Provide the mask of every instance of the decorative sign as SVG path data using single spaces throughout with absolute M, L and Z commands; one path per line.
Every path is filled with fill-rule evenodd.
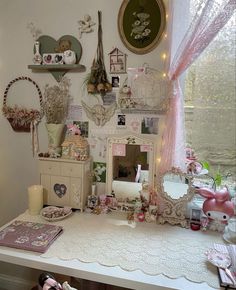
M 112 144 L 112 155 L 115 156 L 126 156 L 126 144 Z

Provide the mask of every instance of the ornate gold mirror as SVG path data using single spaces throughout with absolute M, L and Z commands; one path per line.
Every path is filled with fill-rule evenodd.
M 106 189 L 108 194 L 114 191 L 117 198 L 134 198 L 140 195 L 139 192 L 142 188 L 142 184 L 144 181 L 149 184 L 150 187 L 154 187 L 154 177 L 156 169 L 155 160 L 155 153 L 156 151 L 154 137 L 145 136 L 145 138 L 132 133 L 121 136 L 113 136 L 107 139 L 107 158 Z
M 195 193 L 194 188 L 192 184 L 192 177 L 191 177 L 177 168 L 172 168 L 171 170 L 166 172 L 162 175 L 159 176 L 158 181 L 157 187 L 161 197 L 163 205 L 163 209 L 161 214 L 158 218 L 158 222 L 162 224 L 166 222 L 170 223 L 172 225 L 179 224 L 183 227 L 188 227 L 188 223 L 186 217 L 187 204 L 193 197 Z

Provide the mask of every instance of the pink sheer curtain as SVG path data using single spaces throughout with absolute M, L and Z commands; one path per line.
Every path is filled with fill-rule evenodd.
M 202 0 L 192 21 L 177 51 L 169 70 L 169 77 L 172 82 L 173 87 L 169 110 L 166 117 L 165 131 L 163 135 L 161 154 L 160 172 L 162 173 L 172 168 L 172 166 L 181 168 L 184 171 L 186 171 L 185 160 L 185 144 L 184 121 L 184 99 L 180 84 L 180 78 L 182 74 L 199 56 L 214 38 L 231 17 L 236 9 L 236 0 Z

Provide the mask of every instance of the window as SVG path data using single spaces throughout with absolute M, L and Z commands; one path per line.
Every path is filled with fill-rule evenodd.
M 207 48 L 188 70 L 186 74 L 185 85 L 185 115 L 186 137 L 187 144 L 194 149 L 199 160 L 207 160 L 215 172 L 220 166 L 220 173 L 231 172 L 235 177 L 236 171 L 236 102 L 235 79 L 236 70 L 235 57 L 236 46 L 235 39 L 236 35 L 235 28 L 235 14 L 223 28 Z M 190 9 L 192 15 L 199 1 L 191 0 Z

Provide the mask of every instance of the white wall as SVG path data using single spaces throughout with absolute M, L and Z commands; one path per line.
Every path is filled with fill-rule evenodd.
M 46 83 L 52 85 L 57 83 L 50 73 L 34 73 L 26 67 L 32 63 L 34 40 L 26 24 L 33 22 L 35 26 L 41 30 L 43 35 L 48 35 L 57 39 L 63 35 L 68 34 L 78 37 L 78 25 L 77 21 L 83 19 L 84 14 L 90 14 L 93 20 L 97 23 L 97 11 L 102 10 L 102 19 L 104 54 L 106 65 L 108 69 L 108 54 L 113 47 L 117 47 L 127 54 L 127 67 L 133 67 L 142 66 L 143 63 L 147 63 L 152 67 L 161 70 L 165 67 L 160 55 L 166 51 L 167 39 L 163 40 L 155 50 L 145 55 L 136 55 L 125 48 L 119 36 L 117 25 L 117 16 L 122 1 L 98 0 L 100 1 L 89 0 L 85 1 L 81 0 L 42 0 L 38 1 L 34 0 L 0 0 L 0 94 L 3 98 L 4 90 L 10 81 L 19 76 L 28 76 L 38 83 L 43 92 Z M 30 134 L 26 133 L 17 133 L 12 130 L 7 120 L 0 113 L 0 135 L 0 195 L 1 199 L 0 208 L 0 226 L 16 216 L 27 208 L 27 187 L 38 182 L 37 158 L 33 158 L 31 149 Z M 82 57 L 80 63 L 85 65 L 87 69 L 85 73 L 66 73 L 72 82 L 71 93 L 76 104 L 80 104 L 81 98 L 87 99 L 83 94 L 82 84 L 91 66 L 97 47 L 97 24 L 91 34 L 84 34 L 80 40 L 83 50 Z M 12 86 L 8 94 L 9 104 L 20 104 L 20 99 L 29 108 L 38 104 L 37 95 L 35 89 L 22 81 Z M 43 119 L 39 126 L 40 150 L 47 152 L 47 137 Z M 115 117 L 103 129 L 114 128 Z M 94 123 L 90 122 L 90 128 L 95 128 Z M 85 121 L 86 115 L 82 114 Z M 123 81 L 126 75 L 122 75 Z M 2 97 L 0 108 L 2 108 Z M 104 162 L 106 160 L 95 160 Z
M 0 0 L 0 109 L 1 111 L 4 91 L 9 82 L 19 76 L 29 76 L 40 86 L 42 92 L 46 83 L 53 85 L 57 83 L 50 73 L 34 73 L 26 67 L 32 63 L 34 40 L 26 24 L 33 22 L 35 26 L 41 30 L 43 35 L 48 35 L 57 39 L 63 35 L 68 34 L 78 37 L 78 25 L 77 21 L 83 19 L 84 14 L 90 14 L 93 20 L 97 23 L 97 11 L 102 10 L 102 19 L 104 54 L 106 65 L 108 69 L 108 54 L 113 47 L 117 47 L 127 54 L 127 67 L 138 67 L 145 63 L 156 69 L 163 70 L 165 65 L 160 55 L 167 50 L 168 37 L 164 39 L 154 51 L 144 55 L 137 55 L 129 51 L 123 44 L 119 36 L 117 25 L 117 16 L 122 0 L 85 0 L 36 0 Z M 37 159 L 32 156 L 30 133 L 17 133 L 13 131 L 5 117 L 0 112 L 0 226 L 14 218 L 27 209 L 27 187 L 39 182 L 37 164 Z M 80 40 L 83 50 L 82 57 L 80 63 L 86 66 L 87 70 L 83 73 L 66 73 L 72 82 L 71 91 L 75 104 L 80 104 L 81 99 L 88 97 L 83 95 L 82 84 L 91 66 L 97 47 L 97 24 L 93 33 L 83 35 Z M 34 88 L 22 81 L 12 86 L 9 92 L 9 104 L 25 104 L 28 108 L 38 106 L 37 95 Z M 39 124 L 40 151 L 47 152 L 47 136 L 45 128 L 45 119 Z M 0 263 L 0 270 L 6 269 L 5 273 L 11 272 L 15 274 L 15 269 Z M 103 129 L 114 128 L 114 118 Z M 90 121 L 91 128 L 97 128 Z M 122 83 L 126 75 L 122 75 Z M 82 119 L 87 120 L 84 113 Z M 92 152 L 95 156 L 99 154 Z M 106 160 L 95 160 L 104 162 Z

